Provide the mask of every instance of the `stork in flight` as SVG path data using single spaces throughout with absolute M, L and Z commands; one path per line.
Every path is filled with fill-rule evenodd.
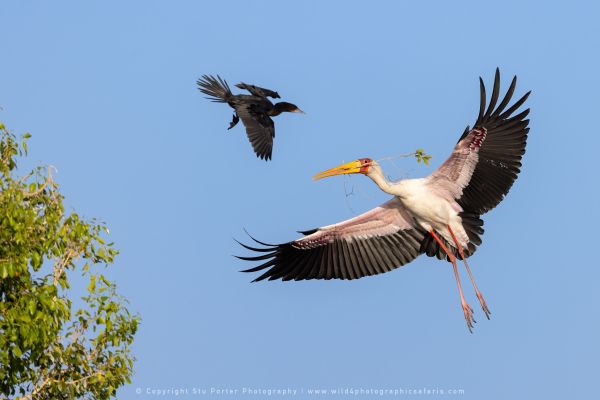
M 480 216 L 497 206 L 509 191 L 519 172 L 529 130 L 528 109 L 513 115 L 529 96 L 530 91 L 507 109 L 517 84 L 515 75 L 506 94 L 499 104 L 500 74 L 497 68 L 490 103 L 486 108 L 486 90 L 480 77 L 480 107 L 478 117 L 472 129 L 467 126 L 449 158 L 428 177 L 389 182 L 377 162 L 369 158 L 364 158 L 318 173 L 314 180 L 342 174 L 364 174 L 376 183 L 381 190 L 392 195 L 392 199 L 378 207 L 354 218 L 335 224 L 304 232 L 303 238 L 284 244 L 272 245 L 252 239 L 264 247 L 257 248 L 242 244 L 246 249 L 264 254 L 239 259 L 250 261 L 262 261 L 260 265 L 242 272 L 266 271 L 254 280 L 355 279 L 390 271 L 411 261 L 422 254 L 448 260 L 452 264 L 467 327 L 472 332 L 474 319 L 472 309 L 465 300 L 455 259 L 463 260 L 476 295 L 487 318 L 490 312 L 483 297 L 476 284 L 466 259 L 474 253 L 481 240 L 483 222 Z

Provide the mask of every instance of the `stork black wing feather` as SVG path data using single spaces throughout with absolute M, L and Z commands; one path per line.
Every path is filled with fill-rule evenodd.
M 520 107 L 528 98 L 531 93 L 531 91 L 529 91 L 516 102 L 510 108 L 504 112 L 498 118 L 503 119 L 510 115 Z
M 494 83 L 494 87 L 487 112 L 481 113 L 485 106 L 485 88 L 481 80 L 480 87 L 481 102 L 479 114 L 474 128 L 484 128 L 487 132 L 479 150 L 478 161 L 471 178 L 457 201 L 466 212 L 473 213 L 481 215 L 494 208 L 506 195 L 520 172 L 521 160 L 524 153 L 529 130 L 528 126 L 529 120 L 525 119 L 529 113 L 529 108 L 513 116 L 512 115 L 527 99 L 530 93 L 529 91 L 505 111 L 502 111 L 509 103 L 516 86 L 516 76 L 512 81 L 506 94 L 496 110 L 493 109 L 498 98 L 500 82 L 499 71 L 497 68 Z
M 380 237 L 360 238 L 354 238 L 349 241 L 343 238 L 338 238 L 328 242 L 323 242 L 311 247 L 298 247 L 298 242 L 290 242 L 262 249 L 255 249 L 248 246 L 243 246 L 263 254 L 255 257 L 237 257 L 243 260 L 265 261 L 260 265 L 242 272 L 254 272 L 267 270 L 254 281 L 281 279 L 285 281 L 292 280 L 325 279 L 354 279 L 390 271 L 411 261 L 421 254 L 419 250 L 420 243 L 425 236 L 423 232 L 415 230 L 409 233 L 402 231 Z
M 492 112 L 493 111 L 498 99 L 500 86 L 500 80 L 499 69 L 496 69 L 496 70 L 493 89 L 489 105 L 484 118 L 489 118 Z
M 515 76 L 511 82 L 510 86 L 506 93 L 504 98 L 500 104 L 492 114 L 491 116 L 494 117 L 500 114 L 508 104 L 510 101 L 516 87 L 517 77 Z
M 486 102 L 486 92 L 484 83 L 482 78 L 480 76 L 479 80 L 480 84 L 480 105 L 479 114 L 477 119 L 478 121 L 482 119 L 484 115 L 485 108 Z

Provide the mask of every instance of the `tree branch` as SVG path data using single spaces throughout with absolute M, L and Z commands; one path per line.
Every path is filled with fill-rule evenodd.
M 53 169 L 57 170 L 51 165 L 49 166 L 48 167 L 48 176 L 44 182 L 39 188 L 32 192 L 30 192 L 26 190 L 21 190 L 24 195 L 24 198 L 29 198 L 34 197 L 38 195 L 43 192 L 46 187 L 50 184 L 53 183 L 52 170 Z M 28 177 L 31 176 L 30 174 Z

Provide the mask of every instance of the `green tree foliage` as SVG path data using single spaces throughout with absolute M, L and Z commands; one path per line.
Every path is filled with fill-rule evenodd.
M 18 140 L 0 122 L 0 398 L 47 399 L 71 399 L 76 398 L 107 399 L 114 396 L 118 387 L 130 382 L 133 360 L 129 350 L 140 319 L 128 311 L 126 301 L 117 294 L 115 284 L 106 279 L 99 271 L 112 263 L 118 252 L 102 238 L 109 232 L 101 222 L 83 220 L 78 214 L 65 212 L 62 197 L 53 179 L 51 167 L 39 167 L 24 176 L 16 177 L 18 157 L 26 156 L 28 133 Z M 74 294 L 69 282 L 81 275 L 80 281 L 89 282 L 81 300 L 73 301 Z

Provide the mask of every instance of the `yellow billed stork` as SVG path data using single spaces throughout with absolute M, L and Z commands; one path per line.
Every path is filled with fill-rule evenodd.
M 483 311 L 489 320 L 490 312 L 466 261 L 481 243 L 483 221 L 480 216 L 495 207 L 505 197 L 519 173 L 529 130 L 528 109 L 513 115 L 529 96 L 530 91 L 507 109 L 517 84 L 515 75 L 505 96 L 499 104 L 500 74 L 497 68 L 490 101 L 487 107 L 485 85 L 480 77 L 480 107 L 478 116 L 473 128 L 467 126 L 449 158 L 428 177 L 416 179 L 406 179 L 395 182 L 388 181 L 377 162 L 369 158 L 364 158 L 318 173 L 314 180 L 342 174 L 364 174 L 376 183 L 380 189 L 394 197 L 382 205 L 354 218 L 335 224 L 304 232 L 305 237 L 288 243 L 273 245 L 252 239 L 264 247 L 253 247 L 243 244 L 246 249 L 264 254 L 239 259 L 263 263 L 242 272 L 266 271 L 254 280 L 355 279 L 390 271 L 411 261 L 421 254 L 448 260 L 452 264 L 467 327 L 472 333 L 473 323 L 473 311 L 464 298 L 456 263 L 456 258 L 463 261 Z

